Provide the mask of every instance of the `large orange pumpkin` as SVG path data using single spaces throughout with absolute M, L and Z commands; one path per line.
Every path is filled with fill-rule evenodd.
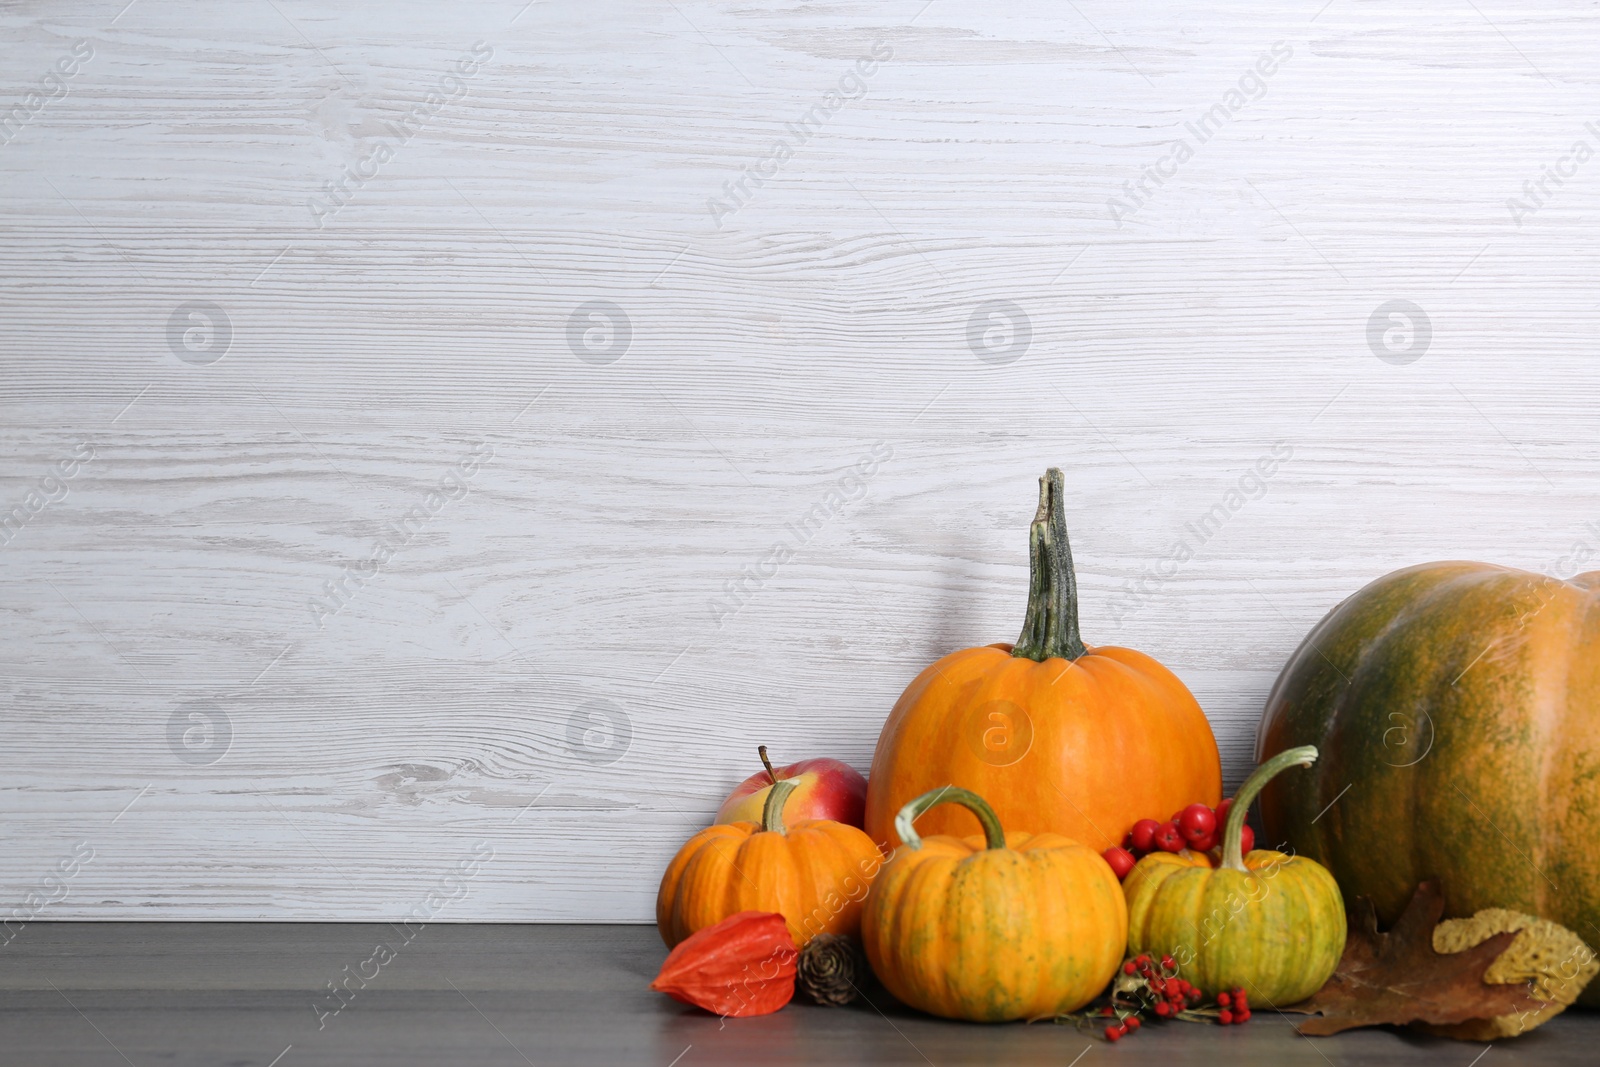
M 1304 743 L 1317 745 L 1323 756 L 1311 774 L 1268 784 L 1260 800 L 1266 839 L 1326 865 L 1348 897 L 1370 896 L 1381 922 L 1394 922 L 1421 880 L 1438 880 L 1450 918 L 1497 906 L 1553 920 L 1600 947 L 1600 571 L 1561 580 L 1511 568 L 1471 562 L 1441 562 L 1406 568 L 1377 579 L 1334 608 L 1311 632 L 1287 664 L 1269 697 L 1257 740 L 1260 759 Z M 1600 985 L 1591 984 L 1579 1002 L 1600 1008 Z
M 830 820 L 804 820 L 787 829 L 782 820 L 783 807 L 798 783 L 793 778 L 776 782 L 767 798 L 761 823 L 747 821 L 714 825 L 696 834 L 679 850 L 662 877 L 657 900 L 658 930 L 670 949 L 694 933 L 746 910 L 782 913 L 795 944 L 801 948 L 818 933 L 857 935 L 865 895 L 883 860 L 881 852 L 859 828 Z
M 864 828 L 874 841 L 893 847 L 895 814 L 914 797 L 948 783 L 983 795 L 1007 827 L 1032 833 L 1055 832 L 1100 850 L 1120 842 L 1133 823 L 1142 818 L 1161 818 L 1196 801 L 1214 807 L 1221 799 L 1221 771 L 1217 747 L 1206 717 L 1185 685 L 1155 659 L 1126 647 L 1086 647 L 1079 634 L 1075 580 L 1065 526 L 1061 471 L 1052 467 L 1040 481 L 1040 504 L 1030 529 L 1031 593 L 1023 631 L 1017 643 L 970 648 L 947 655 L 922 672 L 901 695 L 879 737 L 869 779 Z M 925 832 L 965 837 L 979 830 L 975 817 L 964 808 L 946 804 L 925 816 Z

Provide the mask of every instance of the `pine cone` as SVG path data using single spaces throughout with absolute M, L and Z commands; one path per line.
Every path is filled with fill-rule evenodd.
M 799 986 L 815 1003 L 831 1006 L 847 1005 L 858 998 L 860 988 L 869 980 L 870 972 L 860 944 L 852 936 L 821 934 L 813 938 L 801 949 L 797 963 L 797 979 Z

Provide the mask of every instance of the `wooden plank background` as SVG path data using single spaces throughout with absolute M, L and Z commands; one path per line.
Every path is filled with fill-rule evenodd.
M 1215 723 L 1230 783 L 1243 776 L 1264 695 L 1290 650 L 1328 607 L 1388 569 L 1436 558 L 1475 558 L 1570 574 L 1573 555 L 1600 560 L 1597 401 L 1595 14 L 1582 3 L 927 3 L 407 3 L 350 7 L 272 0 L 195 5 L 10 3 L 0 15 L 1 116 L 0 468 L 0 889 L 17 937 L 29 918 L 232 918 L 648 920 L 660 867 L 768 743 L 782 759 L 833 753 L 865 769 L 884 713 L 917 670 L 947 650 L 1016 636 L 1037 475 L 1064 467 L 1088 640 L 1149 650 L 1185 678 Z M 491 852 L 438 908 L 440 879 Z

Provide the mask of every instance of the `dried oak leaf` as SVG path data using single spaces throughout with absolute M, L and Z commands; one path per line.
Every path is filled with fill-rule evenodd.
M 1544 1005 L 1532 995 L 1529 983 L 1487 984 L 1483 973 L 1517 936 L 1514 932 L 1497 934 L 1462 952 L 1440 953 L 1433 949 L 1433 932 L 1443 912 L 1443 898 L 1435 884 L 1423 882 L 1390 932 L 1379 933 L 1372 902 L 1362 897 L 1348 913 L 1349 931 L 1345 951 L 1332 977 L 1315 995 L 1290 1010 L 1320 1015 L 1299 1025 L 1302 1034 L 1324 1036 L 1359 1027 L 1417 1022 L 1446 1025 L 1540 1009 Z
M 1433 931 L 1433 946 L 1446 953 L 1464 950 L 1497 933 L 1511 932 L 1516 936 L 1510 947 L 1497 957 L 1483 975 L 1491 983 L 1532 982 L 1532 991 L 1543 1007 L 1539 1010 L 1445 1026 L 1419 1023 L 1413 1025 L 1435 1035 L 1473 1041 L 1487 1041 L 1527 1033 L 1571 1005 L 1600 970 L 1594 951 L 1575 933 L 1551 921 L 1505 909 L 1482 909 L 1470 917 L 1443 921 Z

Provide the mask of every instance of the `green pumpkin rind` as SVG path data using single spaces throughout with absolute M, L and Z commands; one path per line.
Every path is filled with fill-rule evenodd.
M 1314 861 L 1267 849 L 1241 854 L 1243 826 L 1249 807 L 1264 786 L 1285 770 L 1313 765 L 1320 755 L 1314 746 L 1300 746 L 1279 753 L 1260 764 L 1236 794 L 1223 830 L 1220 850 L 1212 855 L 1156 853 L 1142 858 L 1123 884 L 1129 911 L 1129 953 L 1173 956 L 1180 975 L 1209 995 L 1242 988 L 1258 1003 L 1273 1009 L 1295 1004 L 1318 991 L 1334 971 L 1345 947 L 1347 924 L 1340 888 L 1328 871 Z
M 1208 994 L 1244 987 L 1261 1006 L 1286 1006 L 1306 999 L 1326 982 L 1343 952 L 1347 927 L 1339 886 L 1322 866 L 1268 850 L 1255 850 L 1247 857 L 1252 873 L 1156 862 L 1140 873 L 1146 885 L 1129 884 L 1129 953 L 1171 954 L 1179 962 L 1180 974 Z
M 1369 585 L 1330 612 L 1303 642 L 1273 687 L 1258 735 L 1258 757 L 1312 743 L 1324 754 L 1313 773 L 1271 783 L 1261 796 L 1265 836 L 1327 866 L 1348 897 L 1370 896 L 1384 925 L 1396 920 L 1419 880 L 1439 880 L 1449 917 L 1466 916 L 1486 907 L 1503 907 L 1551 919 L 1600 946 L 1600 573 L 1567 581 L 1476 563 L 1440 563 L 1400 570 Z M 1600 1007 L 1600 990 L 1591 986 L 1579 1002 Z

